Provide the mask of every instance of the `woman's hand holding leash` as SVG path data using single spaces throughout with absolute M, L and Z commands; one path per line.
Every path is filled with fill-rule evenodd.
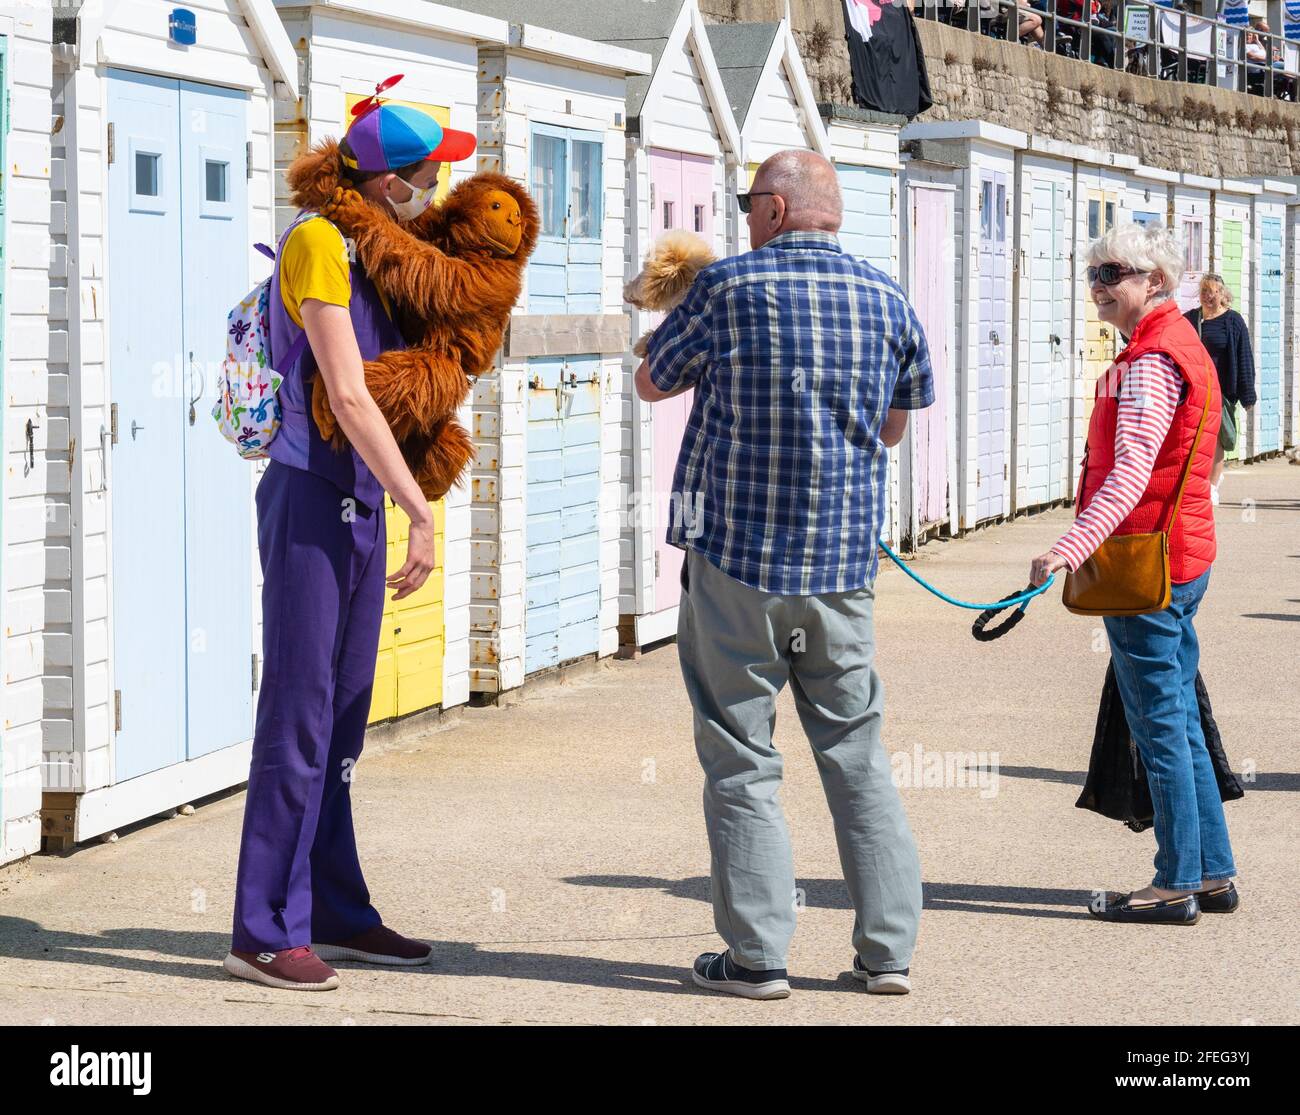
M 1062 556 L 1052 549 L 1032 559 L 1031 565 L 1030 582 L 1032 586 L 1038 586 L 1044 584 L 1054 573 L 1062 571 L 1069 571 L 1068 563 Z

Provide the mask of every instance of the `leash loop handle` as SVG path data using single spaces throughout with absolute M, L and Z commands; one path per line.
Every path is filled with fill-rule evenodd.
M 977 641 L 989 642 L 1001 637 L 1014 628 L 1024 617 L 1029 601 L 1025 600 L 1018 605 L 1014 604 L 1024 593 L 1013 593 L 1003 599 L 1008 603 L 986 609 L 977 617 L 972 626 L 972 635 Z M 1002 612 L 1015 608 L 1010 616 L 994 627 L 988 627 L 989 622 Z M 1030 584 L 1025 591 L 1033 590 L 1034 586 Z

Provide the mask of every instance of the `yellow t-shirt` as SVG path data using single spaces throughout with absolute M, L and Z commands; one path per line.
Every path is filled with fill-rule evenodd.
M 350 264 L 346 242 L 337 227 L 327 219 L 315 217 L 303 221 L 290 234 L 280 254 L 280 286 L 282 302 L 291 319 L 299 328 L 303 327 L 300 310 L 302 302 L 311 298 L 330 304 L 348 307 L 351 295 Z M 383 292 L 377 290 L 381 304 L 391 320 L 392 310 L 389 301 Z
M 320 218 L 310 218 L 299 224 L 289 235 L 280 254 L 280 290 L 283 304 L 292 321 L 301 329 L 303 325 L 300 310 L 303 301 L 312 297 L 326 303 L 348 307 L 351 298 L 350 265 L 344 237 L 330 221 Z

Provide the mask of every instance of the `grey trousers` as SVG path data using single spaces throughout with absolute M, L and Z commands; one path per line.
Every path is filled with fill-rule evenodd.
M 693 709 L 696 747 L 705 776 L 704 810 L 711 852 L 712 896 L 716 928 L 739 964 L 757 970 L 784 968 L 796 920 L 795 881 L 789 834 L 779 799 L 784 762 L 773 744 L 777 694 L 790 682 L 800 719 L 812 747 L 835 828 L 841 865 L 855 912 L 852 943 L 863 963 L 874 972 L 908 968 L 917 934 L 922 898 L 918 855 L 881 740 L 883 692 L 874 667 L 873 588 L 819 596 L 784 596 L 762 592 L 729 577 L 700 554 L 689 550 L 684 570 L 678 634 L 679 661 Z

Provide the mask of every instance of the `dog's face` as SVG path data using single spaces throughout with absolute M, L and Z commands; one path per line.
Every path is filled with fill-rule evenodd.
M 696 234 L 672 230 L 657 241 L 640 273 L 624 286 L 624 300 L 641 310 L 666 311 L 677 305 L 684 297 L 699 272 L 716 260 L 706 241 Z

